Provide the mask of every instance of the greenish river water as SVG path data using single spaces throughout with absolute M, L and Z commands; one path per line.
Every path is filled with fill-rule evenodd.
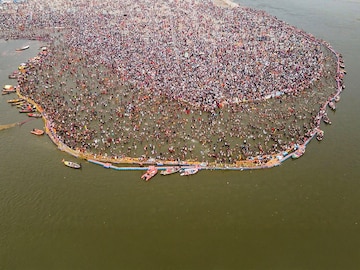
M 221 269 L 358 269 L 360 265 L 360 155 L 358 143 L 360 131 L 359 121 L 360 79 L 360 1 L 332 0 L 272 0 L 243 0 L 242 4 L 266 11 L 331 43 L 334 49 L 342 53 L 348 74 L 345 79 L 346 88 L 335 112 L 328 112 L 333 124 L 324 127 L 325 137 L 321 143 L 314 140 L 309 144 L 303 157 L 297 160 L 289 160 L 277 168 L 253 171 L 225 172 L 203 171 L 192 177 L 169 176 L 165 177 L 157 176 L 147 184 L 140 179 L 141 172 L 121 172 L 105 169 L 83 161 L 83 170 L 72 170 L 60 163 L 63 158 L 74 160 L 55 146 L 46 136 L 36 137 L 29 133 L 31 129 L 44 127 L 40 118 L 0 132 L 0 269 Z M 0 40 L 0 81 L 2 85 L 15 83 L 7 77 L 19 64 L 37 53 L 41 43 L 34 41 L 8 41 Z M 0 96 L 0 125 L 27 120 L 27 116 L 20 114 L 5 101 L 16 96 Z M 19 53 L 13 49 L 30 44 L 30 49 Z

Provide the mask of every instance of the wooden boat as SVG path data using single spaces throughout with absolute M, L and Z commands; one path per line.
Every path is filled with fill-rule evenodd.
M 331 110 L 336 110 L 336 107 L 334 102 L 332 101 L 331 100 L 328 104 L 329 108 L 333 109 Z
M 65 166 L 76 169 L 80 169 L 81 168 L 81 164 L 75 163 L 76 162 L 67 161 L 63 159 L 62 162 L 63 162 Z
M 323 122 L 326 124 L 327 124 L 331 125 L 332 123 L 329 118 L 327 114 L 325 112 L 322 118 Z
M 26 114 L 30 117 L 38 118 L 41 118 L 43 116 L 39 113 L 28 113 Z
M 8 76 L 9 79 L 17 79 L 19 75 L 19 72 L 16 70 L 14 71 L 10 74 Z
M 21 102 L 24 100 L 19 98 L 17 99 L 12 99 L 6 101 L 9 103 L 16 103 Z
M 305 147 L 303 146 L 299 146 L 296 150 L 292 155 L 291 157 L 294 159 L 296 159 L 302 156 L 305 152 Z
M 195 174 L 199 171 L 199 168 L 197 167 L 190 167 L 188 168 L 183 168 L 180 173 L 181 176 L 187 176 Z
M 323 139 L 324 135 L 324 131 L 322 130 L 318 130 L 317 135 L 316 137 L 318 141 L 324 140 Z
M 173 174 L 179 172 L 181 168 L 178 166 L 175 166 L 171 167 L 167 167 L 166 170 L 160 172 L 162 173 L 159 174 L 164 175 L 168 175 Z
M 32 134 L 40 136 L 44 134 L 44 130 L 40 129 L 33 128 L 35 129 L 31 130 L 31 132 Z
M 25 46 L 24 46 L 20 48 L 16 49 L 16 51 L 21 51 L 29 49 L 29 47 L 31 46 L 27 45 Z
M 158 170 L 155 166 L 149 166 L 148 169 L 145 174 L 142 175 L 141 178 L 146 181 L 148 181 L 157 174 Z
M 4 85 L 3 90 L 13 90 L 14 88 L 14 86 L 12 85 Z
M 32 113 L 36 111 L 36 109 L 32 108 L 22 108 L 24 109 L 20 109 L 19 112 L 22 113 Z
M 14 89 L 10 90 L 2 90 L 2 95 L 6 95 L 9 94 L 14 93 L 17 91 Z

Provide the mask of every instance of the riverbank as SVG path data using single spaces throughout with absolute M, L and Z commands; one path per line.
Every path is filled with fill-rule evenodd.
M 326 106 L 342 86 L 342 74 L 339 68 L 340 56 L 325 43 L 260 11 L 241 9 L 226 10 L 212 5 L 192 4 L 187 1 L 178 6 L 156 6 L 162 10 L 163 18 L 158 17 L 154 9 L 145 9 L 136 17 L 128 18 L 118 25 L 126 35 L 120 36 L 94 19 L 86 16 L 80 19 L 77 26 L 72 29 L 59 25 L 61 30 L 51 37 L 48 48 L 35 60 L 29 63 L 29 67 L 19 79 L 20 88 L 18 94 L 31 100 L 43 114 L 46 120 L 47 133 L 59 148 L 82 159 L 94 159 L 104 162 L 132 164 L 204 164 L 210 168 L 267 168 L 280 165 L 298 146 L 303 147 L 318 131 Z M 228 24 L 242 20 L 246 28 L 224 29 L 219 22 Z M 186 15 L 189 20 L 185 22 L 179 14 L 190 7 L 197 11 Z M 110 24 L 116 21 L 118 14 L 107 14 L 107 18 Z M 182 30 L 188 27 L 199 30 L 190 34 Z M 199 24 L 196 14 L 205 14 L 201 21 L 207 24 Z M 256 39 L 251 33 L 255 30 L 259 30 Z M 163 23 L 163 28 L 158 28 L 158 19 Z M 268 22 L 265 26 L 260 23 L 261 18 Z M 206 44 L 199 43 L 206 36 Z M 93 12 L 92 8 L 81 7 L 80 10 L 88 9 Z M 134 12 L 133 7 L 124 13 Z M 99 31 L 94 37 L 93 28 Z M 119 55 L 113 59 L 107 55 Z M 175 21 L 163 20 L 168 17 Z M 152 18 L 149 22 L 143 18 Z M 119 41 L 121 46 L 114 46 Z

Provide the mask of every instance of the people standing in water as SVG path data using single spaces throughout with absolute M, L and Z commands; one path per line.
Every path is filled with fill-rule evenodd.
M 209 1 L 130 1 L 75 2 L 62 0 L 49 3 L 35 0 L 16 6 L 8 6 L 8 12 L 1 14 L 5 19 L 0 26 L 2 38 L 41 38 L 48 41 L 47 49 L 42 51 L 38 57 L 29 62 L 29 66 L 19 79 L 20 93 L 40 105 L 58 141 L 79 152 L 119 159 L 126 157 L 137 157 L 142 159 L 204 161 L 220 164 L 235 164 L 240 160 L 260 156 L 266 161 L 267 157 L 292 149 L 294 144 L 304 144 L 311 136 L 321 118 L 319 110 L 335 92 L 335 79 L 340 80 L 339 72 L 336 68 L 336 58 L 328 49 L 329 45 L 263 12 L 243 7 L 220 7 Z

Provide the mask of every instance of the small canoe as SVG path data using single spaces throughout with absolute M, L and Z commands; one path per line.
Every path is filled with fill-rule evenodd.
M 29 49 L 29 47 L 31 46 L 27 45 L 25 46 L 24 46 L 20 48 L 16 49 L 16 51 L 21 51 Z
M 81 168 L 81 164 L 75 163 L 76 162 L 67 161 L 63 159 L 62 162 L 63 162 L 65 166 L 76 169 L 80 169 Z
M 35 135 L 40 136 L 44 134 L 44 130 L 40 129 L 33 128 L 35 129 L 31 130 L 31 133 Z

